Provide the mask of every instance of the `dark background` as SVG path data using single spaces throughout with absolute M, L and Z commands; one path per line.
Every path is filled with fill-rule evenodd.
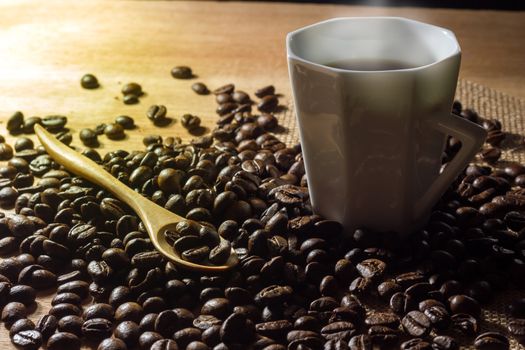
M 344 4 L 355 5 L 378 6 L 386 6 L 399 7 L 404 6 L 425 7 L 448 8 L 481 9 L 510 10 L 525 10 L 525 0 L 455 0 L 389 0 L 283 0 L 290 2 L 324 3 Z

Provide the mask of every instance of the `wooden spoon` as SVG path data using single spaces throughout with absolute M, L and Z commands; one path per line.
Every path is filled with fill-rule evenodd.
M 224 271 L 230 269 L 238 263 L 238 259 L 234 250 L 232 248 L 230 256 L 224 265 L 204 265 L 193 263 L 183 259 L 180 255 L 166 240 L 163 233 L 167 230 L 174 230 L 176 223 L 187 220 L 159 206 L 128 187 L 122 183 L 90 159 L 85 157 L 59 141 L 51 134 L 39 125 L 35 125 L 35 131 L 41 143 L 52 158 L 68 170 L 107 190 L 133 209 L 142 221 L 155 248 L 163 255 L 178 265 L 194 270 L 211 273 Z M 222 243 L 224 238 L 220 237 Z

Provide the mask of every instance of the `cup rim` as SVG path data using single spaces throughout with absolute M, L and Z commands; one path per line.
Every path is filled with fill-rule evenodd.
M 421 70 L 438 64 L 446 60 L 456 56 L 461 55 L 461 49 L 455 35 L 451 30 L 431 24 L 403 17 L 395 16 L 361 16 L 357 17 L 337 17 L 325 20 L 302 27 L 288 33 L 286 37 L 287 58 L 295 60 L 319 68 L 337 73 L 346 73 L 344 72 L 369 74 L 391 72 L 408 72 Z M 337 68 L 325 65 L 300 57 L 294 52 L 292 50 L 290 44 L 294 36 L 309 29 L 328 23 L 333 22 L 352 20 L 371 20 L 369 19 L 394 20 L 430 27 L 435 30 L 440 31 L 454 41 L 455 46 L 453 52 L 440 59 L 427 64 L 414 67 L 397 69 L 381 70 L 356 70 Z

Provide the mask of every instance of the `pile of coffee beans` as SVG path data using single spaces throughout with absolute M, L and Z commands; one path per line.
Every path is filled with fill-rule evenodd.
M 464 171 L 437 204 L 426 227 L 405 239 L 392 232 L 380 233 L 362 228 L 343 238 L 341 225 L 312 213 L 300 145 L 289 147 L 270 132 L 278 127 L 279 99 L 272 85 L 256 91 L 257 102 L 230 83 L 212 91 L 217 102 L 217 127 L 208 135 L 197 137 L 186 143 L 177 138 L 151 135 L 144 138 L 145 150 L 120 150 L 101 155 L 91 148 L 83 152 L 125 184 L 165 208 L 195 222 L 183 222 L 165 236 L 186 259 L 200 263 L 223 264 L 232 246 L 241 262 L 228 273 L 210 276 L 184 270 L 167 261 L 154 249 L 142 223 L 126 205 L 103 190 L 61 168 L 40 148 L 21 138 L 15 143 L 16 155 L 0 168 L 0 205 L 15 211 L 0 216 L 0 291 L 1 320 L 9 330 L 12 343 L 23 349 L 35 349 L 46 343 L 47 349 L 78 349 L 83 341 L 101 349 L 166 349 L 213 350 L 254 349 L 275 350 L 296 349 L 415 349 L 454 350 L 461 344 L 472 344 L 478 349 L 509 349 L 512 341 L 525 341 L 525 299 L 515 300 L 507 310 L 513 321 L 500 333 L 483 331 L 483 307 L 495 299 L 499 291 L 510 288 L 523 290 L 525 283 L 525 165 L 507 163 L 501 168 L 472 164 Z M 499 122 L 485 119 L 455 102 L 454 112 L 489 129 L 486 149 L 497 149 L 506 136 Z M 55 291 L 49 312 L 34 323 L 27 318 L 40 290 Z M 452 137 L 443 158 L 444 166 L 460 148 Z M 23 120 L 13 124 L 23 130 Z

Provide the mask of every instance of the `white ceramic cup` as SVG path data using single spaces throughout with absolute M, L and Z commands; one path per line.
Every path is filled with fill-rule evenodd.
M 360 227 L 376 230 L 408 233 L 422 225 L 436 202 L 481 147 L 486 135 L 484 129 L 473 123 L 451 114 L 460 63 L 460 48 L 453 33 L 446 29 L 403 18 L 385 17 L 364 17 L 360 18 L 336 18 L 299 29 L 288 34 L 286 42 L 290 75 L 311 201 L 315 213 L 341 222 L 348 232 Z M 409 64 L 412 68 L 393 70 L 362 71 L 333 68 L 325 64 L 342 60 L 395 60 Z M 463 147 L 440 173 L 443 152 L 448 134 L 460 140 Z

